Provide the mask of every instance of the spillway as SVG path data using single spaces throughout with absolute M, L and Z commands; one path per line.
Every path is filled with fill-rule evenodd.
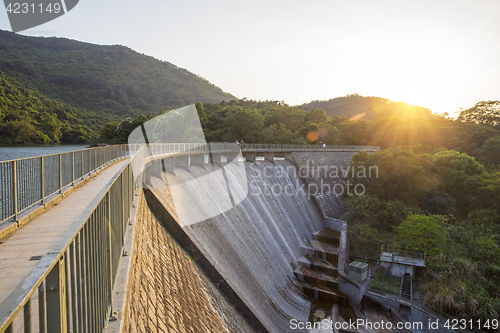
M 290 320 L 294 318 L 307 323 L 312 300 L 303 295 L 293 284 L 295 270 L 299 265 L 297 259 L 304 255 L 302 246 L 312 240 L 314 234 L 326 227 L 322 216 L 308 195 L 304 182 L 298 175 L 296 167 L 289 161 L 260 161 L 243 163 L 247 181 L 248 195 L 231 209 L 203 221 L 187 225 L 179 222 L 185 217 L 204 210 L 207 206 L 225 200 L 223 191 L 214 191 L 209 182 L 202 187 L 197 186 L 195 181 L 192 186 L 184 186 L 182 191 L 175 191 L 175 184 L 190 184 L 191 180 L 201 179 L 205 174 L 216 172 L 214 165 L 192 166 L 188 169 L 176 168 L 174 173 L 164 174 L 161 181 L 169 185 L 163 189 L 156 185 L 153 191 L 173 218 L 177 220 L 187 235 L 266 328 L 270 332 L 290 332 Z M 245 191 L 243 187 L 232 186 L 233 197 L 244 197 Z M 229 164 L 225 168 L 228 175 L 238 174 L 237 166 Z

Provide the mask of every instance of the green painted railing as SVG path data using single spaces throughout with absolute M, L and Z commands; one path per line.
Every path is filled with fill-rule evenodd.
M 129 153 L 127 145 L 116 145 L 55 154 L 0 162 L 0 223 L 10 220 L 16 221 L 20 213 L 37 205 L 44 204 L 46 199 L 73 185 L 114 160 L 127 157 Z
M 128 163 L 111 185 L 104 189 L 80 217 L 28 275 L 12 292 L 0 306 L 0 332 L 14 332 L 14 323 L 19 313 L 23 311 L 23 319 L 18 320 L 24 328 L 24 332 L 31 332 L 34 325 L 37 332 L 101 332 L 111 312 L 112 292 L 117 268 L 122 252 L 125 232 L 136 187 L 130 163 Z M 38 323 L 32 321 L 33 302 L 38 302 L 37 310 Z
M 240 144 L 241 149 L 245 151 L 278 151 L 282 152 L 289 151 L 308 151 L 315 150 L 313 151 L 329 150 L 336 151 L 336 150 L 359 151 L 379 151 L 381 147 L 375 146 L 365 146 L 343 145 L 300 145 L 278 144 Z

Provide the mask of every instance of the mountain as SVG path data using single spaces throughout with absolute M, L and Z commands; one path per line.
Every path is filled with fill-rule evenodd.
M 116 45 L 97 45 L 61 38 L 28 37 L 0 30 L 0 69 L 11 82 L 42 96 L 65 104 L 85 113 L 94 113 L 97 117 L 94 121 L 101 125 L 109 121 L 120 120 L 127 116 L 133 117 L 141 114 L 156 113 L 198 102 L 209 102 L 216 103 L 236 99 L 233 95 L 226 93 L 203 78 L 165 61 L 161 61 L 149 56 L 138 53 L 127 47 Z
M 416 118 L 421 119 L 430 119 L 435 117 L 430 110 L 422 107 L 399 102 L 395 102 L 379 97 L 367 97 L 353 94 L 324 101 L 314 101 L 299 106 L 305 110 L 310 111 L 316 108 L 324 110 L 329 117 L 338 116 L 349 118 L 356 116 L 368 120 L 374 120 L 379 117 L 394 117 L 402 119 Z

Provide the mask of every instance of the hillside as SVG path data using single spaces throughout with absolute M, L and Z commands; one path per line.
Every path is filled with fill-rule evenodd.
M 399 102 L 395 102 L 379 97 L 366 97 L 354 94 L 325 101 L 314 101 L 299 106 L 305 110 L 310 111 L 316 108 L 324 110 L 329 117 L 338 116 L 349 118 L 359 114 L 366 113 L 361 119 L 370 120 L 374 120 L 380 116 L 394 117 L 402 119 L 414 118 L 425 119 L 433 118 L 430 110 L 422 107 Z
M 0 30 L 0 71 L 23 88 L 29 89 L 46 97 L 65 103 L 74 108 L 95 112 L 107 116 L 105 121 L 122 119 L 126 116 L 135 116 L 141 114 L 154 113 L 198 102 L 213 102 L 228 101 L 235 98 L 230 94 L 226 93 L 206 80 L 186 70 L 169 63 L 136 52 L 126 47 L 117 45 L 109 46 L 97 45 L 61 38 L 28 37 Z
M 74 108 L 66 104 L 48 99 L 28 89 L 23 88 L 9 80 L 4 74 L 0 72 L 0 143 L 5 144 L 40 143 L 56 143 L 61 142 L 82 143 L 89 142 L 93 132 L 89 125 L 93 123 L 92 118 L 96 114 L 88 113 L 84 114 L 80 113 Z

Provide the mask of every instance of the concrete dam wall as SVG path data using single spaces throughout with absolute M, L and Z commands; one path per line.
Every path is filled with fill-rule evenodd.
M 126 316 L 127 331 L 136 331 L 171 332 L 291 332 L 290 319 L 306 322 L 310 320 L 313 299 L 302 292 L 295 284 L 297 270 L 302 266 L 307 245 L 315 241 L 314 235 L 332 224 L 324 216 L 336 218 L 344 212 L 341 202 L 335 197 L 325 200 L 310 192 L 308 187 L 322 177 L 313 174 L 314 167 L 325 166 L 348 167 L 354 152 L 342 153 L 294 153 L 292 160 L 244 162 L 243 173 L 247 176 L 245 187 L 230 178 L 243 171 L 230 163 L 225 166 L 226 175 L 211 177 L 201 187 L 197 181 L 208 174 L 215 175 L 220 168 L 214 164 L 188 165 L 183 159 L 182 168 L 175 160 L 156 177 L 149 177 L 149 189 L 144 190 L 147 200 L 143 200 L 134 243 L 135 247 Z M 226 199 L 220 186 L 231 183 L 233 207 L 214 216 L 202 220 L 198 219 Z M 343 180 L 326 174 L 323 181 L 333 183 Z M 176 184 L 185 184 L 180 191 Z M 296 328 L 293 332 L 306 332 Z
M 345 151 L 341 152 L 296 152 L 292 154 L 294 161 L 298 168 L 300 175 L 309 186 L 311 194 L 315 199 L 324 215 L 331 218 L 339 218 L 347 212 L 339 195 L 341 190 L 345 190 L 345 181 L 353 156 L 358 152 L 354 151 Z
M 185 232 L 265 327 L 271 332 L 290 332 L 290 319 L 294 318 L 304 322 L 308 322 L 311 300 L 299 292 L 293 284 L 294 270 L 299 266 L 297 259 L 304 254 L 301 247 L 312 240 L 313 234 L 325 228 L 322 216 L 308 196 L 307 189 L 298 175 L 296 167 L 290 161 L 277 161 L 273 163 L 265 161 L 260 162 L 245 162 L 245 169 L 248 181 L 248 196 L 232 209 L 207 220 L 184 227 Z M 194 188 L 186 189 L 182 193 L 172 193 L 168 190 L 157 190 L 153 191 L 174 218 L 183 210 L 201 210 L 212 201 L 204 200 L 208 196 L 216 196 L 220 193 L 211 193 L 209 189 Z M 206 164 L 205 168 L 194 166 L 189 169 L 175 168 L 175 174 L 168 177 L 169 185 L 176 181 L 186 183 L 207 173 L 210 166 Z
M 195 262 L 163 227 L 161 221 L 151 212 L 141 191 L 138 206 L 138 210 L 134 236 L 134 248 L 131 261 L 128 287 L 126 293 L 127 300 L 122 321 L 121 332 L 173 332 L 177 333 L 192 332 L 248 333 L 255 332 L 235 310 L 233 305 L 228 302 L 198 268 Z

